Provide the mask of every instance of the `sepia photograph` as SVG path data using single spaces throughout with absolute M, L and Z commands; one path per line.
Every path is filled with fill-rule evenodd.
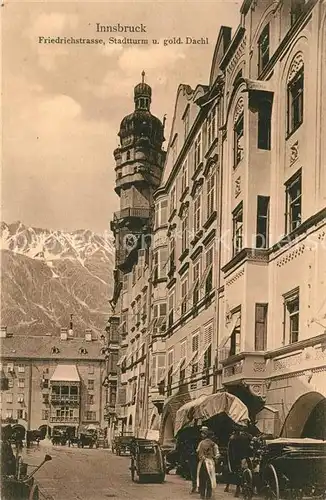
M 326 500 L 326 0 L 1 0 L 1 297 L 0 338 L 1 500 L 182 500 L 201 499 L 224 500 Z

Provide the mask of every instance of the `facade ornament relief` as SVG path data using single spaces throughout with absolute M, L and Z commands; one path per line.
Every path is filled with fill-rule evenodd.
M 290 159 L 289 164 L 290 162 L 290 167 L 298 160 L 299 156 L 299 144 L 297 140 L 290 148 Z
M 241 177 L 239 176 L 235 181 L 234 195 L 236 199 L 241 193 Z
M 236 106 L 235 107 L 234 116 L 233 120 L 235 124 L 236 123 L 243 112 L 244 110 L 244 100 L 242 96 L 238 99 Z
M 244 275 L 244 268 L 243 268 L 233 276 L 230 280 L 226 282 L 226 285 L 227 287 L 231 285 L 237 281 L 240 278 Z
M 225 326 L 228 326 L 230 324 L 232 317 L 232 316 L 228 302 L 226 302 L 225 317 Z
M 303 244 L 301 245 L 290 252 L 288 252 L 282 257 L 278 259 L 277 264 L 278 267 L 281 267 L 289 262 L 293 260 L 297 257 L 303 254 L 305 249 L 305 245 Z
M 293 59 L 291 65 L 290 64 L 290 69 L 288 74 L 287 83 L 290 83 L 297 74 L 303 67 L 304 65 L 304 61 L 302 52 L 298 52 Z

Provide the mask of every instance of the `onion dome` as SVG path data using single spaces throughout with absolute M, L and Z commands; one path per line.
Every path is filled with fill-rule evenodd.
M 119 136 L 121 140 L 126 138 L 132 136 L 136 139 L 146 139 L 153 145 L 161 147 L 164 140 L 163 131 L 164 128 L 162 123 L 158 118 L 151 114 L 150 109 L 152 90 L 150 86 L 144 81 L 145 73 L 143 70 L 142 75 L 142 81 L 134 87 L 134 96 L 135 108 L 134 112 L 126 116 L 122 121 L 120 127 Z

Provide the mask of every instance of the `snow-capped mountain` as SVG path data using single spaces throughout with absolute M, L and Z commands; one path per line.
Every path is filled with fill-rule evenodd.
M 20 222 L 9 224 L 1 223 L 1 249 L 2 265 L 1 288 L 1 324 L 8 327 L 9 332 L 31 335 L 51 333 L 55 334 L 62 326 L 68 326 L 70 313 L 74 315 L 74 327 L 77 333 L 83 334 L 86 328 L 91 328 L 98 333 L 104 329 L 110 310 L 109 302 L 112 290 L 112 274 L 114 266 L 114 247 L 110 234 L 99 235 L 89 230 L 79 230 L 68 232 L 28 227 Z

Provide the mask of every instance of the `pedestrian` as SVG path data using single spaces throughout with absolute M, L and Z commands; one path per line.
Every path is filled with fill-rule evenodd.
M 187 459 L 190 475 L 192 486 L 190 493 L 192 494 L 198 492 L 197 485 L 197 474 L 198 462 L 197 449 L 201 439 L 200 433 L 197 427 L 194 428 L 194 433 L 191 437 L 188 442 L 187 453 Z
M 219 452 L 217 444 L 212 440 L 213 434 L 207 427 L 201 427 L 201 435 L 202 439 L 199 444 L 197 450 L 198 457 L 197 478 L 197 487 L 198 487 L 201 499 L 210 499 L 212 496 L 212 490 L 216 488 L 215 462 L 216 462 L 219 456 Z

